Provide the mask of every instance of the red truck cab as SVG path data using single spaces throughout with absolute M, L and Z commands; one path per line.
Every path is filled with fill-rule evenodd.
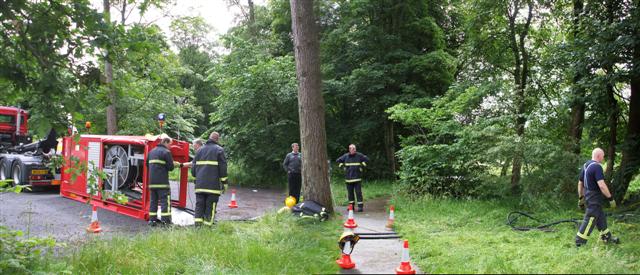
M 29 115 L 27 111 L 19 108 L 13 107 L 0 106 L 0 180 L 4 181 L 10 180 L 11 184 L 20 185 L 41 186 L 60 185 L 58 168 L 55 172 L 49 166 L 51 157 L 55 154 L 55 143 L 56 135 L 54 129 L 50 132 L 46 139 L 31 144 L 31 137 L 28 132 L 28 123 Z
M 30 142 L 28 132 L 28 112 L 20 108 L 0 106 L 0 146 L 4 145 L 8 147 Z

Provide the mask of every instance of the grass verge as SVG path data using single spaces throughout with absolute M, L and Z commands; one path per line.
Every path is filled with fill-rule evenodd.
M 340 235 L 338 221 L 319 223 L 299 220 L 289 215 L 270 214 L 255 222 L 222 222 L 211 228 L 160 228 L 140 235 L 115 237 L 109 240 L 99 239 L 93 240 L 71 251 L 65 256 L 48 258 L 38 265 L 40 270 L 57 273 L 90 274 L 299 274 L 336 273 L 338 269 L 334 262 L 337 255 L 336 236 Z
M 595 229 L 586 247 L 575 248 L 574 239 L 577 229 L 573 224 L 562 224 L 554 227 L 555 232 L 545 232 L 533 231 L 523 232 L 515 231 L 505 224 L 508 213 L 518 209 L 517 204 L 509 202 L 437 199 L 425 198 L 412 201 L 397 196 L 394 200 L 396 207 L 396 222 L 399 232 L 410 241 L 412 262 L 416 264 L 427 273 L 637 273 L 640 268 L 640 237 L 637 233 L 640 228 L 637 218 L 640 212 L 635 212 L 636 221 L 626 222 L 618 221 L 612 218 L 608 219 L 610 231 L 621 238 L 622 245 L 606 245 L 598 240 L 598 233 Z M 583 214 L 568 203 L 555 210 L 535 213 L 537 218 L 548 222 L 571 218 L 581 219 Z

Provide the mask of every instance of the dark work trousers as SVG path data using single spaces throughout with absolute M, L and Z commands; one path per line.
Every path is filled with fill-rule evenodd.
M 201 224 L 213 226 L 216 213 L 216 209 L 219 198 L 219 195 L 215 194 L 203 193 L 196 193 L 196 200 L 195 217 L 194 221 L 196 226 L 203 225 Z
M 351 204 L 355 207 L 354 202 L 355 204 L 355 197 L 357 197 L 357 203 L 359 208 L 362 208 L 363 204 L 363 197 L 361 187 L 362 181 L 357 181 L 359 182 L 346 183 L 346 184 L 348 195 L 349 204 Z
M 152 221 L 156 221 L 160 220 L 165 223 L 171 223 L 171 206 L 170 189 L 164 188 L 150 189 L 151 196 L 150 196 L 149 219 Z M 158 204 L 160 204 L 161 212 L 158 212 Z
M 293 196 L 296 200 L 296 202 L 299 202 L 299 200 L 301 189 L 301 185 L 302 177 L 300 173 L 288 173 L 288 178 L 289 196 Z
M 587 207 L 584 219 L 575 238 L 577 246 L 578 245 L 586 244 L 588 236 L 592 233 L 594 226 L 600 231 L 600 235 L 602 239 L 606 240 L 610 238 L 611 234 L 607 227 L 607 223 L 605 214 L 600 204 L 591 204 Z

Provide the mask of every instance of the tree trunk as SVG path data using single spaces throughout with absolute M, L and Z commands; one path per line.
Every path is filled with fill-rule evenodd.
M 254 26 L 255 22 L 255 13 L 253 0 L 248 0 L 249 16 L 249 22 L 251 26 Z
M 631 76 L 630 87 L 631 92 L 629 108 L 629 116 L 625 141 L 622 148 L 622 154 L 621 163 L 616 175 L 613 185 L 614 192 L 613 194 L 617 201 L 621 201 L 624 197 L 631 181 L 640 168 L 640 76 L 640 43 L 635 43 L 633 51 Z M 635 9 L 631 17 L 637 22 L 640 20 L 640 1 L 634 1 Z M 633 29 L 634 37 L 640 37 L 640 30 L 637 28 Z
M 389 165 L 389 169 L 393 176 L 396 171 L 395 148 L 395 139 L 394 126 L 392 121 L 385 119 L 384 122 L 384 138 L 385 154 Z
M 584 66 L 578 64 L 575 68 L 575 74 L 573 78 L 573 93 L 571 96 L 571 120 L 568 132 L 570 140 L 568 147 L 570 151 L 574 152 L 576 155 L 580 155 L 581 148 L 580 144 L 583 130 L 583 126 L 585 111 L 585 99 L 586 91 L 579 83 L 584 77 L 587 74 Z M 580 18 L 583 11 L 583 0 L 573 0 L 573 32 L 574 46 L 576 46 L 576 42 L 581 35 L 580 26 Z
M 121 23 L 124 27 L 125 24 L 126 18 L 126 13 L 127 1 L 125 0 L 123 0 L 122 3 L 121 21 Z
M 629 117 L 625 142 L 622 148 L 622 154 L 621 163 L 616 175 L 616 179 L 613 184 L 614 194 L 616 200 L 621 201 L 624 197 L 631 181 L 640 168 L 640 84 L 640 76 L 636 72 L 631 81 L 631 95 L 629 107 Z M 635 70 L 640 70 L 640 64 L 635 65 Z M 636 61 L 640 61 L 639 57 Z
M 328 170 L 324 102 L 321 90 L 321 77 L 319 51 L 319 34 L 315 19 L 312 0 L 290 0 L 297 76 L 299 91 L 298 95 L 301 143 L 303 157 L 302 174 L 306 199 L 315 201 L 325 206 L 329 212 L 333 212 L 333 203 L 328 176 Z
M 112 85 L 113 79 L 113 75 L 112 64 L 111 64 L 108 50 L 107 48 L 105 55 L 105 74 L 104 83 L 107 89 L 109 104 L 106 110 L 107 134 L 112 135 L 116 134 L 118 130 L 117 124 L 116 101 L 116 92 Z M 104 18 L 108 25 L 111 23 L 110 16 L 110 0 L 103 0 L 104 12 Z
M 607 163 L 605 171 L 605 177 L 607 182 L 611 183 L 611 177 L 613 173 L 616 156 L 617 135 L 617 131 L 619 111 L 619 107 L 615 98 L 615 93 L 612 81 L 608 81 L 606 85 L 606 95 L 609 112 L 608 116 L 609 136 L 609 142 L 607 152 Z M 606 0 L 607 22 L 611 27 L 614 23 L 616 4 L 612 0 Z M 608 75 L 607 79 L 613 79 L 613 76 L 610 75 L 614 73 L 613 67 L 611 62 L 606 62 L 604 68 L 605 73 Z M 612 60 L 616 57 L 609 53 L 605 53 L 607 60 Z M 608 37 L 607 43 L 614 43 L 613 38 Z
M 521 178 L 522 163 L 523 157 L 523 150 L 526 119 L 526 89 L 528 80 L 529 64 L 528 65 L 529 57 L 525 45 L 525 40 L 527 36 L 532 18 L 533 4 L 531 1 L 526 1 L 528 6 L 528 12 L 525 25 L 520 28 L 516 27 L 516 19 L 520 10 L 520 1 L 513 1 L 507 9 L 507 16 L 509 21 L 510 43 L 510 47 L 514 57 L 514 84 L 516 91 L 515 95 L 516 115 L 515 127 L 518 140 L 516 144 L 513 160 L 511 183 L 511 191 L 515 194 L 519 192 L 519 182 Z
M 614 166 L 616 155 L 617 136 L 618 114 L 618 105 L 616 100 L 614 96 L 614 89 L 612 84 L 608 83 L 606 88 L 608 105 L 609 105 L 608 125 L 610 130 L 609 135 L 609 142 L 607 152 L 607 163 L 605 171 L 605 177 L 608 182 L 610 180 L 613 173 Z

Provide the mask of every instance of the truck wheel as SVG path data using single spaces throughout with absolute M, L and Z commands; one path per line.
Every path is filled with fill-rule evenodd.
M 7 160 L 3 158 L 4 159 L 0 159 L 0 180 L 4 180 L 11 179 L 10 166 L 10 165 Z
M 23 164 L 21 160 L 17 159 L 14 163 L 12 168 L 12 172 L 11 174 L 15 185 L 23 185 L 28 184 L 27 174 L 27 170 L 25 165 Z

